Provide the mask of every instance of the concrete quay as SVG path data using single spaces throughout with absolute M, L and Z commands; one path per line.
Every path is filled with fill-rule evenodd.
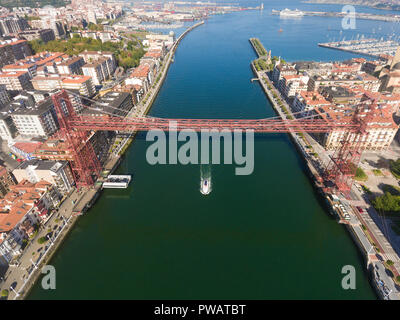
M 394 267 L 390 268 L 395 277 L 399 275 L 400 265 L 400 260 L 387 240 L 382 233 L 378 234 L 379 229 L 372 220 L 367 222 L 362 219 L 361 215 L 352 203 L 347 203 L 352 209 L 353 213 L 350 221 L 342 220 L 338 213 L 339 222 L 345 225 L 350 235 L 362 254 L 366 262 L 366 266 L 371 276 L 372 282 L 379 297 L 386 300 L 400 300 L 400 293 L 398 287 L 394 282 L 392 278 L 387 275 L 385 271 L 386 267 L 382 261 L 389 256 L 394 262 Z M 325 149 L 308 134 L 304 132 L 303 139 L 295 132 L 290 131 L 289 134 L 296 147 L 302 154 L 305 162 L 309 170 L 309 174 L 319 192 L 324 196 L 327 207 L 330 212 L 337 212 L 331 202 L 326 200 L 328 195 L 323 192 L 320 175 L 324 167 L 324 163 L 329 162 L 329 156 Z M 251 67 L 259 82 L 277 114 L 283 119 L 289 119 L 294 117 L 289 106 L 275 87 L 265 71 L 257 71 L 252 61 Z M 318 158 L 309 153 L 306 146 L 311 145 L 318 154 Z M 282 110 L 273 94 L 273 91 L 287 111 L 286 115 Z M 348 201 L 343 198 L 343 202 Z

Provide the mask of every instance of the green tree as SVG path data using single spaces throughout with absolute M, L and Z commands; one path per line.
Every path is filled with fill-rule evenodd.
M 368 177 L 365 172 L 364 172 L 362 168 L 358 167 L 356 170 L 355 175 L 355 179 L 359 181 L 365 181 L 369 178 Z
M 397 178 L 400 179 L 400 159 L 399 159 L 395 161 L 392 160 L 390 163 L 390 170 L 393 175 Z
M 37 242 L 40 244 L 41 244 L 45 243 L 48 239 L 47 238 L 43 236 L 44 237 L 40 237 Z
M 9 293 L 10 292 L 6 289 L 3 289 L 1 292 L 1 296 L 3 297 L 7 297 Z
M 388 192 L 385 192 L 384 195 L 376 197 L 372 202 L 373 206 L 378 210 L 380 210 L 390 212 L 395 212 L 400 211 L 400 196 L 395 196 Z

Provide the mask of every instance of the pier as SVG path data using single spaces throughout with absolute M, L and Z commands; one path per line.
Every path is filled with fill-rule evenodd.
M 400 43 L 391 40 L 389 41 L 381 41 L 377 39 L 361 39 L 359 40 L 353 40 L 343 41 L 324 43 L 319 43 L 318 46 L 336 50 L 339 50 L 352 53 L 365 55 L 373 57 L 381 57 L 381 55 L 394 55 Z

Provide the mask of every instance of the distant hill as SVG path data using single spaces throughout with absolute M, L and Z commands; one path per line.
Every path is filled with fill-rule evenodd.
M 16 7 L 33 7 L 31 8 L 43 7 L 47 5 L 50 5 L 56 7 L 60 7 L 70 3 L 70 0 L 0 0 L 0 6 L 9 8 Z

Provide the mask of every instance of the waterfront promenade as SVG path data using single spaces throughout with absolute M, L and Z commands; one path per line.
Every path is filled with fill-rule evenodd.
M 392 267 L 386 266 L 393 272 L 394 278 L 400 274 L 400 259 L 386 238 L 382 233 L 377 225 L 368 216 L 362 217 L 351 201 L 342 197 L 341 201 L 347 203 L 352 209 L 352 213 L 350 222 L 340 219 L 339 222 L 345 225 L 348 229 L 350 234 L 365 257 L 368 269 L 371 264 L 373 271 L 380 268 L 376 266 L 383 266 L 383 262 L 389 259 L 395 263 Z M 300 135 L 289 130 L 289 134 L 298 150 L 300 150 L 313 179 L 317 186 L 324 167 L 330 160 L 329 153 L 309 134 L 305 132 Z M 291 119 L 295 117 L 291 111 L 291 108 L 269 78 L 266 71 L 257 71 L 253 62 L 251 62 L 251 67 L 259 82 L 277 114 L 283 119 Z M 392 290 L 386 296 L 382 296 L 380 290 L 377 290 L 382 298 L 388 298 L 392 300 L 400 300 L 400 294 L 395 285 L 393 279 L 387 276 L 384 280 L 386 281 L 385 285 Z M 374 209 L 369 204 L 365 203 L 364 206 L 368 206 L 370 211 Z M 311 144 L 313 152 L 307 151 Z M 356 188 L 353 185 L 353 193 Z M 316 152 L 318 156 L 312 154 Z M 373 285 L 377 286 L 375 281 Z
M 15 262 L 15 266 L 10 266 L 1 281 L 0 286 L 0 290 L 9 290 L 7 300 L 20 300 L 25 298 L 35 283 L 40 277 L 42 268 L 50 261 L 52 256 L 56 251 L 67 235 L 81 214 L 83 214 L 88 210 L 99 195 L 102 186 L 98 185 L 90 188 L 83 188 L 79 191 L 75 188 L 72 189 L 70 194 L 66 197 L 58 209 L 54 212 L 45 225 L 40 228 L 38 232 Z M 204 20 L 188 28 L 177 39 L 167 54 L 162 66 L 160 73 L 155 76 L 160 78 L 149 90 L 143 100 L 136 106 L 136 110 L 131 112 L 126 116 L 145 116 L 150 109 L 152 104 L 158 93 L 166 77 L 170 64 L 173 60 L 174 54 L 180 42 L 190 31 L 204 23 Z M 122 151 L 126 145 L 130 143 L 136 132 L 132 132 L 122 143 L 119 152 L 111 153 L 103 168 L 111 173 L 111 172 L 117 168 L 123 153 Z M 37 240 L 42 237 L 49 239 L 44 244 L 39 244 Z

